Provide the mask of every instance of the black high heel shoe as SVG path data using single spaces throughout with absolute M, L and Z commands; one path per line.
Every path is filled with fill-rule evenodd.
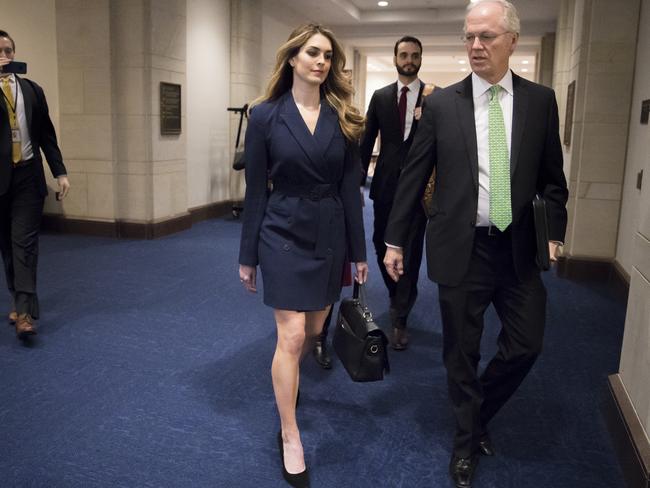
M 283 446 L 282 431 L 279 431 L 277 437 L 278 443 L 281 459 L 282 467 L 282 471 L 283 477 L 287 483 L 291 486 L 295 488 L 310 488 L 310 484 L 308 471 L 307 467 L 303 472 L 292 474 L 287 471 L 284 462 L 284 453 Z

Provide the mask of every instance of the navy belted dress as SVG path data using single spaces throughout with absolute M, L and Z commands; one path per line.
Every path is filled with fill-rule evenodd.
M 357 145 L 347 142 L 340 128 L 336 111 L 323 98 L 315 131 L 312 135 L 299 112 L 291 93 L 287 93 L 276 100 L 264 102 L 251 111 L 245 138 L 246 184 L 243 224 L 239 260 L 240 264 L 254 266 L 259 264 L 263 279 L 264 303 L 276 309 L 305 311 L 320 310 L 339 299 L 344 261 L 358 262 L 367 261 L 359 185 L 361 169 Z

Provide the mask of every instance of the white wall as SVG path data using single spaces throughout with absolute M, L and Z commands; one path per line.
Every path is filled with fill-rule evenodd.
M 628 274 L 631 273 L 632 261 L 634 253 L 634 237 L 639 228 L 640 211 L 642 206 L 650 207 L 650 201 L 642 202 L 642 194 L 636 187 L 637 176 L 638 172 L 644 169 L 643 186 L 650 186 L 650 125 L 640 125 L 641 102 L 650 98 L 650 66 L 648 62 L 650 58 L 650 0 L 643 0 L 642 7 L 637 47 L 633 97 L 631 108 L 625 175 L 623 185 L 623 194 L 616 254 L 616 259 Z
M 229 104 L 230 90 L 230 4 L 228 0 L 187 0 L 187 140 L 187 159 L 188 209 L 229 199 L 228 183 L 230 168 L 229 114 L 226 110 Z
M 264 91 L 274 67 L 276 58 L 276 53 L 279 47 L 286 42 L 290 34 L 297 26 L 285 23 L 264 11 L 262 25 L 262 63 L 260 71 L 261 77 L 261 90 Z
M 44 88 L 53 122 L 58 128 L 59 107 L 56 27 L 55 0 L 2 0 L 0 8 L 0 29 L 7 31 L 12 37 L 16 44 L 16 60 L 26 62 L 28 66 L 27 77 L 34 80 Z

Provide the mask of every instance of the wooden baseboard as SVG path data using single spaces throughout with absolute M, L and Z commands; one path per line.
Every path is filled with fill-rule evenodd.
M 557 271 L 558 277 L 576 281 L 591 281 L 606 282 L 610 284 L 612 291 L 617 298 L 627 303 L 629 288 L 630 277 L 615 259 L 596 259 L 569 257 L 562 256 L 558 260 Z
M 42 220 L 41 229 L 48 232 L 59 233 L 67 233 L 107 237 L 138 239 L 154 239 L 189 229 L 192 225 L 202 221 L 227 215 L 235 211 L 232 209 L 241 209 L 241 202 L 226 201 L 211 204 L 191 209 L 185 214 L 169 219 L 154 223 L 143 223 L 123 221 L 98 221 L 66 218 L 61 215 L 45 214 Z
M 615 374 L 608 377 L 608 391 L 603 410 L 603 414 L 628 488 L 650 488 L 650 443 L 642 424 L 632 404 L 619 374 Z

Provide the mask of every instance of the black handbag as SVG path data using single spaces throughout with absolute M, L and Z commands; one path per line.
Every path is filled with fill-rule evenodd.
M 364 287 L 355 281 L 354 286 L 353 297 L 343 299 L 340 305 L 333 341 L 333 347 L 352 380 L 361 382 L 382 380 L 385 374 L 390 372 L 387 350 L 387 337 L 374 321 L 371 313 L 366 304 Z

